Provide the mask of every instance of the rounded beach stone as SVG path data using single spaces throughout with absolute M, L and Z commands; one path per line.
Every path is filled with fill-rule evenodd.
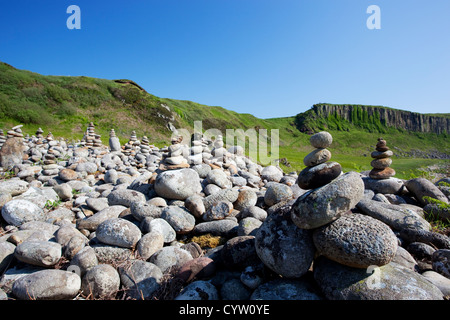
M 271 183 L 265 193 L 264 200 L 265 204 L 269 206 L 272 206 L 282 201 L 287 200 L 291 200 L 293 196 L 293 192 L 291 188 L 287 185 L 279 183 Z
M 393 152 L 390 150 L 382 152 L 378 151 L 375 151 L 371 153 L 371 157 L 377 159 L 385 158 L 389 158 L 393 156 Z
M 96 234 L 97 239 L 103 243 L 117 246 L 127 248 L 131 248 L 135 246 L 141 237 L 141 231 L 136 225 L 129 221 L 121 218 L 112 218 L 114 219 L 109 219 L 103 222 L 97 227 Z
M 164 243 L 169 243 L 175 240 L 176 238 L 176 233 L 175 231 L 169 223 L 165 220 L 161 218 L 152 218 L 148 217 L 143 220 L 143 221 L 140 226 L 141 229 L 143 233 L 147 233 L 158 232 L 162 234 L 164 239 Z
M 202 217 L 204 221 L 209 221 L 220 220 L 225 218 L 230 215 L 230 214 L 233 209 L 233 205 L 231 202 L 227 201 L 219 201 L 219 202 L 215 204 L 204 213 Z
M 150 258 L 153 254 L 162 248 L 163 248 L 164 244 L 164 236 L 161 232 L 155 231 L 153 231 L 142 236 L 137 245 L 137 249 L 141 257 L 146 260 Z
M 223 170 L 219 169 L 212 169 L 208 174 L 206 178 L 206 182 L 214 184 L 216 185 L 223 189 L 232 187 L 232 184 L 228 177 Z
M 256 264 L 260 261 L 255 249 L 255 236 L 237 236 L 227 241 L 221 251 L 221 256 L 222 260 L 227 267 L 231 268 L 242 269 L 249 265 Z
M 318 149 L 323 148 L 327 148 L 331 145 L 333 140 L 332 136 L 329 132 L 323 131 L 310 136 L 310 142 L 313 147 Z
M 364 184 L 359 174 L 355 172 L 351 171 L 340 176 L 325 186 L 307 192 L 298 198 L 294 204 L 291 215 L 292 220 L 299 228 L 306 229 L 313 229 L 324 225 L 338 218 L 342 214 L 354 208 L 359 201 L 364 197 Z
M 289 278 L 299 278 L 307 272 L 313 260 L 315 252 L 311 231 L 299 228 L 291 221 L 291 206 L 286 205 L 269 215 L 258 230 L 255 237 L 255 246 L 257 254 L 262 262 L 270 269 L 284 277 Z
M 15 257 L 20 261 L 33 265 L 44 267 L 49 267 L 54 265 L 60 260 L 62 253 L 62 248 L 60 244 L 55 242 L 45 241 L 24 241 L 17 246 L 15 250 Z
M 374 266 L 369 269 L 355 268 L 343 265 L 322 256 L 314 261 L 314 278 L 327 299 L 332 300 L 443 300 L 442 292 L 434 285 L 417 272 L 392 262 L 386 265 L 380 267 Z
M 406 187 L 414 196 L 421 205 L 425 206 L 429 202 L 422 197 L 430 197 L 441 201 L 449 204 L 449 199 L 443 194 L 441 190 L 430 181 L 424 178 L 416 178 L 407 181 L 404 183 Z
M 331 159 L 331 152 L 327 149 L 317 149 L 306 155 L 303 161 L 305 166 L 310 167 L 312 167 L 328 161 Z
M 313 234 L 314 244 L 319 253 L 332 260 L 351 267 L 360 268 L 366 268 L 372 265 L 382 266 L 388 264 L 394 257 L 396 253 L 398 244 L 397 238 L 391 229 L 384 223 L 371 217 L 360 214 L 346 214 L 327 225 L 315 230 Z
M 253 292 L 249 300 L 322 300 L 323 298 L 316 293 L 312 285 L 303 279 L 277 279 L 275 280 L 269 281 L 257 287 Z
M 198 173 L 192 169 L 188 168 L 176 170 L 171 170 L 159 173 L 155 181 L 154 188 L 155 192 L 160 196 L 167 199 L 184 200 L 190 196 L 194 194 L 202 192 L 202 187 L 200 183 L 200 179 Z
M 107 197 L 109 206 L 120 205 L 122 205 L 126 207 L 131 207 L 131 205 L 135 202 L 145 202 L 146 200 L 145 195 L 141 192 L 129 189 L 119 189 L 112 191 Z
M 82 284 L 81 288 L 84 295 L 89 296 L 89 295 L 96 299 L 101 298 L 113 298 L 118 291 L 120 287 L 120 278 L 119 274 L 116 269 L 112 266 L 107 264 L 100 264 L 95 266 L 88 270 L 82 280 Z
M 191 254 L 187 251 L 183 249 L 179 248 L 175 246 L 168 246 L 162 248 L 156 252 L 150 257 L 149 261 L 159 267 L 159 268 L 163 274 L 172 267 L 180 267 L 188 261 L 193 259 Z
M 318 188 L 327 184 L 338 177 L 342 172 L 342 168 L 340 164 L 336 162 L 328 162 L 312 167 L 307 167 L 300 172 L 297 179 L 297 183 L 299 187 L 305 190 Z
M 279 169 L 276 167 L 272 165 L 270 165 L 268 166 L 263 168 L 261 172 L 261 179 L 269 181 L 272 181 L 279 182 L 283 176 L 283 172 Z
M 168 206 L 162 211 L 161 218 L 167 221 L 175 231 L 178 234 L 185 234 L 191 231 L 195 226 L 195 217 L 186 210 L 180 207 L 176 206 Z
M 375 179 L 387 179 L 392 177 L 396 174 L 395 170 L 389 167 L 382 169 L 372 169 L 369 173 L 369 177 Z
M 184 288 L 181 292 L 174 300 L 219 300 L 219 294 L 217 288 L 212 284 L 208 281 L 198 280 L 193 282 Z
M 392 164 L 392 159 L 390 158 L 383 158 L 379 159 L 375 159 L 371 161 L 371 166 L 375 169 L 384 169 L 388 167 Z
M 81 278 L 77 273 L 56 269 L 49 269 L 35 272 L 24 276 L 15 281 L 12 287 L 12 292 L 15 297 L 22 300 L 62 300 L 71 299 L 77 295 L 81 287 Z
M 157 206 L 152 204 L 150 204 L 147 202 L 133 202 L 130 207 L 130 210 L 131 214 L 136 220 L 141 221 L 145 219 L 147 217 L 155 218 L 159 218 L 161 215 L 163 208 Z
M 71 169 L 67 169 L 67 168 L 59 171 L 58 176 L 61 180 L 65 181 L 76 180 L 78 177 L 78 173 Z
M 160 284 L 163 274 L 158 266 L 150 262 L 130 259 L 125 266 L 118 269 L 121 282 L 128 296 L 134 299 L 142 300 L 143 299 L 151 298 L 154 293 L 160 288 Z
M 44 211 L 35 204 L 27 200 L 13 199 L 4 205 L 1 212 L 4 219 L 7 223 L 15 226 L 19 226 L 26 222 L 35 221 L 45 221 L 45 216 Z
M 255 191 L 250 189 L 241 189 L 240 191 L 239 189 L 239 194 L 237 199 L 233 204 L 233 205 L 235 209 L 240 211 L 252 206 L 255 206 L 257 202 L 258 198 L 258 197 Z

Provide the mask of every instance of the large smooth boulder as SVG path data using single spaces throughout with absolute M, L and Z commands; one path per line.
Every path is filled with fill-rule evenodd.
M 255 246 L 257 254 L 262 262 L 270 269 L 286 278 L 298 278 L 305 274 L 311 265 L 316 250 L 313 243 L 312 234 L 311 230 L 302 229 L 298 228 L 292 221 L 290 216 L 291 206 L 284 206 L 268 216 L 256 233 L 255 242 Z
M 382 266 L 389 263 L 394 257 L 397 251 L 397 238 L 393 232 L 387 225 L 376 219 L 360 214 L 346 214 L 329 224 L 315 230 L 313 236 L 314 244 L 319 253 L 332 260 L 348 266 L 359 268 L 366 268 L 372 265 Z
M 78 293 L 81 287 L 81 279 L 78 274 L 70 271 L 66 271 L 58 269 L 49 269 L 35 272 L 24 276 L 15 281 L 12 288 L 12 292 L 14 296 L 21 300 L 65 300 L 74 298 Z
M 192 169 L 188 168 L 176 170 L 171 170 L 159 173 L 155 180 L 154 189 L 158 196 L 168 199 L 184 200 L 193 195 L 202 191 L 202 187 L 200 183 L 200 179 L 198 173 Z
M 375 266 L 365 269 L 349 267 L 338 263 L 324 257 L 320 257 L 314 261 L 314 278 L 321 289 L 326 298 L 332 300 L 443 300 L 443 293 L 434 285 L 417 272 L 392 262 L 381 267 Z
M 364 197 L 364 184 L 359 173 L 351 171 L 340 176 L 325 186 L 307 192 L 297 199 L 293 206 L 291 218 L 294 223 L 300 228 L 305 229 L 312 229 L 317 228 L 333 221 L 340 217 L 344 213 L 354 208 L 359 201 Z

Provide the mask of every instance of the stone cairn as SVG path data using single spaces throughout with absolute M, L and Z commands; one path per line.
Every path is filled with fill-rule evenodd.
M 87 130 L 83 139 L 85 142 L 85 146 L 89 147 L 90 148 L 94 146 L 95 134 L 95 128 L 93 122 L 90 122 L 88 126 Z
M 131 135 L 129 140 L 124 146 L 124 148 L 123 153 L 128 156 L 135 156 L 136 154 L 136 148 L 140 145 L 140 141 L 137 138 L 136 132 L 133 130 L 131 133 Z
M 336 178 L 343 172 L 340 163 L 329 161 L 331 158 L 331 153 L 327 148 L 331 145 L 333 140 L 331 134 L 325 131 L 323 131 L 311 136 L 310 141 L 311 145 L 316 149 L 307 155 L 304 159 L 305 168 L 299 173 L 297 183 L 301 188 L 306 190 L 318 188 L 327 184 Z
M 394 169 L 390 168 L 392 161 L 391 156 L 392 158 L 393 153 L 386 144 L 386 141 L 382 138 L 378 138 L 378 141 L 376 145 L 376 151 L 372 152 L 371 157 L 375 159 L 371 161 L 371 166 L 374 168 L 370 171 L 369 176 L 370 178 L 379 180 L 383 179 L 387 179 L 393 177 L 396 173 Z
M 148 136 L 143 136 L 141 141 L 140 148 L 140 153 L 144 154 L 142 155 L 146 155 L 150 154 L 151 149 L 150 146 L 149 141 L 147 137 Z
M 0 129 L 0 150 L 1 148 L 6 141 L 7 137 L 4 134 L 4 133 L 2 129 Z
M 211 152 L 213 159 L 210 160 L 216 165 L 221 166 L 225 157 L 227 153 L 227 151 L 224 147 L 223 137 L 220 135 L 218 135 L 217 139 L 214 141 L 213 146 L 214 147 Z
M 23 138 L 24 136 L 22 132 L 21 127 L 24 125 L 18 125 L 12 128 L 12 129 L 7 131 L 7 138 L 15 138 L 13 137 Z
M 44 165 L 42 167 L 42 173 L 38 178 L 38 180 L 44 183 L 49 181 L 49 180 L 58 176 L 59 170 L 58 166 L 56 162 L 56 158 L 55 151 L 51 148 L 49 148 L 44 156 L 44 162 L 43 160 Z M 53 141 L 53 138 L 54 137 L 50 136 L 51 140 L 49 141 Z M 47 136 L 48 139 L 51 133 Z
M 162 166 L 159 168 L 163 170 L 168 170 L 184 168 L 189 168 L 188 160 L 182 155 L 185 149 L 182 143 L 183 138 L 182 136 L 178 136 L 171 139 L 171 144 L 168 148 L 168 152 L 166 156 L 162 162 Z
M 188 157 L 189 163 L 193 165 L 197 165 L 202 164 L 203 160 L 203 158 L 202 153 L 204 148 L 202 140 L 202 134 L 200 133 L 194 133 L 192 136 L 191 141 L 190 156 Z
M 111 129 L 110 133 L 109 144 L 111 152 L 116 152 L 121 151 L 121 147 L 120 142 L 115 133 L 115 130 L 113 129 Z
M 36 144 L 42 144 L 44 139 L 43 133 L 45 132 L 40 128 L 39 127 L 35 134 L 36 140 Z

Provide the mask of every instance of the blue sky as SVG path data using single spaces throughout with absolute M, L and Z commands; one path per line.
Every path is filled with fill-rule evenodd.
M 110 79 L 132 79 L 156 96 L 193 101 L 208 105 L 220 106 L 242 113 L 250 113 L 261 118 L 292 116 L 320 102 L 380 105 L 422 113 L 450 113 L 450 1 L 446 0 L 222 0 L 138 0 L 126 1 L 108 0 L 49 0 L 35 1 L 14 0 L 0 3 L 0 60 L 16 67 L 48 75 L 80 75 Z M 69 5 L 78 5 L 81 10 L 81 30 L 69 30 L 66 26 L 67 15 L 66 10 Z M 378 5 L 381 10 L 381 30 L 369 30 L 365 24 L 370 15 L 366 13 L 368 5 Z

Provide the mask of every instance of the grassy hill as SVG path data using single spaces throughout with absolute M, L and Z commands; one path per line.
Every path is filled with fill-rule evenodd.
M 109 130 L 113 127 L 122 143 L 128 141 L 131 131 L 135 130 L 138 137 L 147 136 L 152 143 L 160 147 L 169 143 L 172 132 L 169 127 L 185 128 L 193 132 L 194 121 L 201 120 L 203 131 L 214 127 L 225 133 L 227 129 L 267 129 L 270 138 L 270 129 L 278 129 L 280 140 L 280 158 L 286 158 L 285 165 L 280 166 L 286 171 L 302 170 L 303 166 L 303 157 L 313 150 L 309 143 L 309 134 L 322 130 L 327 130 L 333 135 L 334 141 L 330 149 L 333 155 L 332 160 L 340 162 L 345 170 L 370 170 L 370 153 L 374 148 L 378 137 L 382 135 L 396 155 L 393 159 L 392 167 L 397 170 L 397 176 L 407 178 L 423 173 L 421 167 L 437 164 L 448 165 L 449 160 L 423 159 L 432 155 L 445 154 L 450 155 L 450 144 L 447 133 L 440 134 L 411 131 L 390 127 L 372 118 L 371 122 L 365 122 L 363 118 L 357 123 L 335 117 L 320 117 L 308 122 L 310 133 L 300 131 L 299 119 L 306 118 L 308 112 L 285 118 L 260 119 L 251 115 L 234 112 L 221 107 L 203 105 L 193 102 L 158 97 L 147 92 L 135 82 L 126 79 L 108 80 L 84 77 L 46 76 L 23 70 L 19 70 L 5 63 L 0 63 L 0 128 L 7 130 L 18 124 L 23 124 L 24 133 L 34 134 L 40 126 L 46 135 L 50 130 L 54 136 L 66 138 L 70 141 L 81 139 L 89 122 L 93 122 L 104 144 L 108 144 Z

